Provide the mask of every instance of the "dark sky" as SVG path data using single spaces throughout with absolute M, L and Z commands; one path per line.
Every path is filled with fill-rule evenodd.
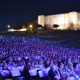
M 40 15 L 45 14 L 43 15 L 55 14 L 62 13 L 66 13 L 71 11 L 75 11 L 80 12 L 80 0 L 0 0 L 0 31 L 6 29 L 6 25 L 8 24 L 12 25 L 18 23 L 22 25 L 23 24 L 34 21 L 35 20 L 37 20 L 37 16 Z

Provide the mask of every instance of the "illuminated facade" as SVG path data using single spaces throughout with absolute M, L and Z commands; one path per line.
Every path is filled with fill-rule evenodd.
M 74 12 L 70 12 L 68 13 L 61 14 L 51 15 L 46 16 L 42 15 L 39 15 L 38 18 L 38 25 L 39 25 L 45 26 L 46 24 L 47 28 L 56 29 L 62 29 L 60 30 L 70 29 L 75 30 L 80 29 L 80 13 Z M 54 25 L 58 25 L 58 27 L 54 27 Z

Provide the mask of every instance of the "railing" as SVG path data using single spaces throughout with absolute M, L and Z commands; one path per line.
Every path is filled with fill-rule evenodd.
M 35 40 L 39 40 L 39 38 L 35 37 L 37 38 L 32 37 L 28 37 L 20 36 L 12 36 L 4 35 L 0 35 L 0 39 L 4 39 L 13 40 L 31 40 L 29 39 Z
M 63 42 L 67 41 L 68 40 L 56 41 L 49 41 L 44 39 L 40 39 L 40 36 L 30 36 L 32 37 L 26 36 L 12 36 L 4 35 L 0 35 L 0 39 L 4 39 L 13 40 L 25 40 L 25 41 L 29 40 L 33 40 L 42 42 L 52 44 L 58 44 L 58 45 L 62 43 Z M 44 37 L 45 37 L 45 36 L 44 35 Z

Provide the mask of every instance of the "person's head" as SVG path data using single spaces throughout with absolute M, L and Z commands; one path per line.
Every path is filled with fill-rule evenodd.
M 68 60 L 68 62 L 71 62 L 71 57 L 69 57 Z
M 50 64 L 50 60 L 49 59 L 45 62 L 49 65 Z
M 3 63 L 2 67 L 7 67 L 7 63 Z
M 60 60 L 62 61 L 61 62 L 64 64 L 66 64 L 66 59 L 64 58 Z
M 6 60 L 4 60 L 3 63 L 6 63 Z
M 60 68 L 64 68 L 64 64 L 60 61 L 58 61 L 58 67 Z
M 68 64 L 68 68 L 71 70 L 73 70 L 73 64 Z
M 25 65 L 28 65 L 29 61 L 29 59 L 25 59 Z
M 41 65 L 43 65 L 43 60 L 42 60 L 38 63 Z
M 12 61 L 9 61 L 8 64 L 11 65 L 12 65 Z
M 66 61 L 66 65 L 67 64 L 71 62 L 71 57 L 68 57 Z
M 16 67 L 16 62 L 14 62 L 13 61 L 12 66 Z
M 57 70 L 57 69 L 56 65 L 52 65 L 51 68 L 53 71 Z
M 73 67 L 77 69 L 79 68 L 79 65 L 76 61 L 74 64 L 73 62 Z

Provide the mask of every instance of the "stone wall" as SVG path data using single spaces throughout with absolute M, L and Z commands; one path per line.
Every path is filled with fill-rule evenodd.
M 80 29 L 80 13 L 78 13 L 78 24 L 77 22 L 78 26 L 79 31 Z
M 45 24 L 46 19 L 45 21 L 45 16 L 43 15 L 39 15 L 38 18 L 38 25 L 40 25 L 44 26 L 46 23 Z
M 80 13 L 74 12 L 71 12 L 63 14 L 50 15 L 46 16 L 42 15 L 38 16 L 38 24 L 43 26 L 45 25 L 48 27 L 46 28 L 57 29 L 62 29 L 60 30 L 68 29 L 77 30 L 75 29 L 80 29 L 79 24 L 80 26 Z M 60 26 L 56 28 L 55 28 L 52 26 L 56 24 Z

